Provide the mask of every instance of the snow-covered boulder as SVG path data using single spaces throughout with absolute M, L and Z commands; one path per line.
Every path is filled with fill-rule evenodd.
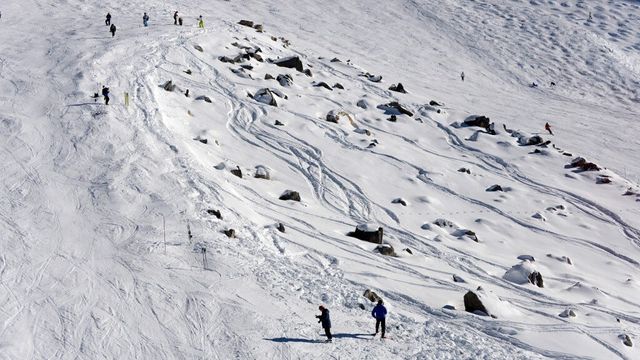
M 252 97 L 255 100 L 262 103 L 272 106 L 277 106 L 276 96 L 281 97 L 279 98 L 287 99 L 286 95 L 279 91 L 274 89 L 263 88 L 257 91 Z
M 279 200 L 287 201 L 290 200 L 300 202 L 301 200 L 300 194 L 296 191 L 290 190 L 285 190 L 281 196 L 280 195 Z
M 376 251 L 383 255 L 387 256 L 391 256 L 396 257 L 397 255 L 395 252 L 394 248 L 391 245 L 387 244 L 383 244 L 376 247 L 375 250 Z
M 474 115 L 466 118 L 463 122 L 463 126 L 470 127 L 475 127 L 488 128 L 491 122 L 489 117 L 484 116 L 480 116 Z
M 408 110 L 405 106 L 402 105 L 398 102 L 394 101 L 386 104 L 382 104 L 377 106 L 377 108 L 385 111 L 385 114 L 390 115 L 401 115 L 403 114 L 411 117 L 414 115 L 412 111 Z
M 490 292 L 485 291 L 481 286 L 475 291 L 468 291 L 464 296 L 465 311 L 484 316 L 490 316 L 494 318 L 508 318 L 513 316 L 520 315 L 520 312 L 515 308 L 509 302 L 501 300 L 498 296 Z
M 542 276 L 540 272 L 536 271 L 535 266 L 533 262 L 525 259 L 522 263 L 512 266 L 503 276 L 504 279 L 511 282 L 522 285 L 524 284 L 531 283 L 539 287 L 543 287 L 543 280 Z
M 401 82 L 397 84 L 398 85 L 394 84 L 389 87 L 389 90 L 397 92 L 406 94 L 407 92 Z
M 377 302 L 380 300 L 382 300 L 382 298 L 380 297 L 374 292 L 368 289 L 364 292 L 363 296 L 373 303 Z
M 288 74 L 281 74 L 276 77 L 276 79 L 282 87 L 290 87 L 293 83 L 293 78 Z
M 268 180 L 270 179 L 270 173 L 267 167 L 266 167 L 262 165 L 259 165 L 255 167 L 254 179 L 255 178 L 256 178 Z
M 290 56 L 292 57 L 281 58 L 283 59 L 272 60 L 272 63 L 280 67 L 291 68 L 293 68 L 300 72 L 303 72 L 303 64 L 299 57 L 297 56 Z

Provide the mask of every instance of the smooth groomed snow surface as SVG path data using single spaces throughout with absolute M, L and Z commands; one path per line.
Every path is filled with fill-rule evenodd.
M 640 213 L 639 209 L 640 9 L 639 1 L 365 0 L 234 1 L 200 0 L 185 1 L 3 0 L 0 4 L 0 160 L 2 165 L 0 205 L 0 359 L 640 359 Z M 368 288 L 386 300 L 388 340 L 374 337 L 373 303 L 362 295 Z M 393 246 L 396 256 L 382 255 L 373 244 L 346 235 L 359 229 L 384 229 L 384 242 Z M 327 345 L 316 317 L 320 303 L 330 309 L 334 342 Z M 463 296 L 470 290 L 477 293 L 491 316 L 464 312 Z M 485 115 L 495 122 L 495 134 L 460 124 L 472 115 Z M 297 55 L 312 76 L 265 61 Z M 565 167 L 578 156 L 599 166 L 599 172 Z M 259 48 L 263 63 L 250 56 L 239 64 L 221 61 Z M 111 104 L 91 98 L 104 84 L 111 89 Z M 112 38 L 103 19 L 109 10 L 118 32 Z M 264 25 L 264 33 L 236 23 L 243 18 Z M 278 199 L 287 189 L 299 192 L 301 201 Z M 542 274 L 544 288 L 528 282 L 533 270 Z M 537 134 L 547 146 L 521 145 Z M 173 26 L 173 11 L 179 10 L 185 26 Z M 393 100 L 414 114 L 394 114 Z M 278 107 L 258 102 L 273 93 Z M 401 81 L 407 94 L 387 90 Z M 171 93 L 161 86 L 170 79 L 176 87 Z M 197 29 L 197 16 L 203 15 L 206 29 Z M 141 25 L 145 10 L 151 18 L 148 28 Z M 336 124 L 325 119 L 330 111 L 339 116 Z M 265 87 L 275 91 L 249 98 Z M 287 78 L 264 80 L 266 73 Z M 543 129 L 549 121 L 553 137 Z M 498 184 L 503 191 L 485 191 Z M 235 238 L 222 233 L 234 228 Z M 242 178 L 230 173 L 240 167 Z

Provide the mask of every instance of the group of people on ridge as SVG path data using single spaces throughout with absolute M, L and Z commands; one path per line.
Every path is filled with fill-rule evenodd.
M 377 304 L 373 309 L 371 314 L 376 320 L 374 337 L 381 330 L 381 338 L 385 338 L 386 326 L 386 320 L 387 310 L 384 305 L 383 300 L 379 300 Z M 328 309 L 320 304 L 319 309 L 321 313 L 320 315 L 315 315 L 324 330 L 327 338 L 326 342 L 332 342 L 331 325 L 330 315 Z
M 105 21 L 105 26 L 109 26 L 109 30 L 114 38 L 117 29 L 115 25 L 111 23 L 112 14 L 107 13 Z M 177 10 L 173 13 L 174 25 L 178 25 L 183 26 L 183 19 L 179 15 Z M 145 11 L 142 18 L 144 27 L 149 27 L 149 23 L 150 17 Z M 204 29 L 204 20 L 201 14 L 197 19 L 198 23 L 198 27 Z

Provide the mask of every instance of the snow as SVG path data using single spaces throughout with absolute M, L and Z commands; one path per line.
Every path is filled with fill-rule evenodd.
M 0 5 L 0 159 L 2 166 L 0 204 L 0 358 L 133 358 L 291 359 L 295 358 L 518 359 L 554 358 L 639 359 L 640 187 L 638 124 L 640 77 L 640 4 L 634 1 L 384 1 L 174 1 L 145 0 L 134 3 L 86 0 L 4 0 Z M 377 293 L 389 308 L 388 341 L 373 339 L 372 303 L 361 295 L 369 288 Z M 264 60 L 297 56 L 313 76 L 252 58 L 233 65 L 219 60 L 258 47 Z M 384 228 L 384 242 L 393 246 L 399 257 L 382 256 L 372 244 L 346 236 L 355 227 Z M 464 312 L 463 295 L 480 287 L 495 319 Z M 322 345 L 322 330 L 313 317 L 320 303 L 331 309 L 335 343 Z M 496 123 L 494 136 L 479 128 L 455 126 L 476 113 Z M 552 142 L 548 147 L 523 146 L 502 125 L 528 137 L 539 136 Z M 564 168 L 577 156 L 599 165 L 601 172 Z M 248 97 L 263 88 L 276 95 L 277 108 Z M 523 277 L 534 265 L 544 278 L 544 288 L 534 287 Z M 112 89 L 109 107 L 91 98 L 103 85 Z M 119 31 L 113 39 L 102 19 L 108 10 Z M 287 190 L 299 191 L 302 202 L 277 200 Z M 264 25 L 264 33 L 236 23 L 243 18 Z M 264 76 L 290 75 L 290 87 Z M 412 117 L 386 105 L 396 102 L 414 113 Z M 173 26 L 174 10 L 185 19 L 185 27 Z M 313 86 L 321 82 L 344 85 L 344 90 Z M 197 29 L 196 18 L 202 13 L 207 29 Z M 169 79 L 177 88 L 171 93 L 161 88 Z M 401 82 L 408 94 L 387 90 Z M 151 15 L 149 27 L 142 27 L 142 12 Z M 341 117 L 337 124 L 326 120 L 331 111 Z M 622 333 L 629 335 L 635 346 L 624 346 Z M 494 183 L 509 191 L 485 192 Z M 555 136 L 546 135 L 544 123 L 550 122 Z M 560 317 L 569 308 L 579 316 Z M 253 178 L 267 171 L 271 180 Z M 596 184 L 606 174 L 612 183 Z M 230 173 L 239 167 L 246 177 Z M 475 232 L 478 242 L 463 233 Z M 407 207 L 392 203 L 403 198 Z M 221 219 L 207 211 L 220 210 Z M 224 235 L 234 228 L 235 239 Z

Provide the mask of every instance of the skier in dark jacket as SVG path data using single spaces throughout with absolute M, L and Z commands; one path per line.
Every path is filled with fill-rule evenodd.
M 174 25 L 178 25 L 178 20 L 179 14 L 178 16 L 178 11 L 175 11 L 173 17 L 174 21 Z
M 331 326 L 330 316 L 329 314 L 329 310 L 324 307 L 325 306 L 320 305 L 319 310 L 321 311 L 321 315 L 316 315 L 316 318 L 319 318 L 318 323 L 321 323 L 327 337 L 327 342 L 331 342 L 332 340 L 332 335 L 330 330 Z
M 545 130 L 549 132 L 551 134 L 549 135 L 554 135 L 551 129 L 551 127 L 549 123 L 547 121 L 545 125 Z
M 146 28 L 148 25 L 149 17 L 147 13 L 145 12 L 143 15 L 143 24 Z
M 108 26 L 111 24 L 111 14 L 109 13 L 107 13 L 105 21 L 105 25 Z
M 109 103 L 110 98 L 109 97 L 109 88 L 105 86 L 103 86 L 102 89 L 102 94 L 104 98 L 105 102 L 105 105 L 108 105 Z
M 383 300 L 379 300 L 377 305 L 373 309 L 371 314 L 376 320 L 376 325 L 375 329 L 376 331 L 374 335 L 378 333 L 381 324 L 382 329 L 381 338 L 385 338 L 386 321 L 387 310 L 383 304 Z
M 111 23 L 109 31 L 112 33 L 112 37 L 114 37 L 116 32 L 116 27 L 113 23 L 112 25 Z

